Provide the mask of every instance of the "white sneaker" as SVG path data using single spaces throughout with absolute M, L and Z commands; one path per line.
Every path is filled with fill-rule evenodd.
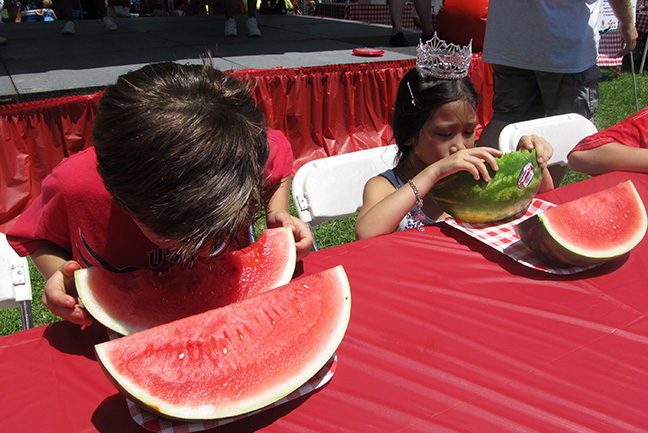
M 224 31 L 224 35 L 227 37 L 236 37 L 237 35 L 237 26 L 236 22 L 234 18 L 230 18 L 225 21 Z
M 103 16 L 103 21 L 105 28 L 109 31 L 114 31 L 118 30 L 118 28 L 114 21 L 111 17 L 105 16 L 104 18 Z
M 249 17 L 248 20 L 247 26 L 248 30 L 248 36 L 253 37 L 260 37 L 261 35 L 256 19 L 253 17 Z
M 61 32 L 64 35 L 74 35 L 75 33 L 75 25 L 74 21 L 66 21 L 66 22 Z

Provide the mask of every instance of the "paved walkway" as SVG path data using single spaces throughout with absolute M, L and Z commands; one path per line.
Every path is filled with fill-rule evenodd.
M 207 50 L 212 54 L 216 66 L 223 70 L 235 69 L 316 66 L 364 62 L 409 59 L 415 55 L 415 47 L 395 48 L 387 46 L 391 27 L 316 17 L 285 15 L 259 15 L 258 20 L 263 37 L 251 38 L 246 35 L 246 16 L 237 16 L 239 37 L 226 39 L 223 35 L 224 16 L 208 16 L 131 18 L 115 19 L 120 29 L 114 33 L 106 31 L 101 20 L 81 20 L 76 22 L 76 34 L 71 36 L 60 35 L 63 22 L 45 22 L 3 23 L 0 27 L 0 35 L 9 39 L 8 43 L 0 47 L 0 104 L 15 103 L 76 94 L 91 93 L 115 81 L 118 75 L 151 62 L 170 61 L 196 63 Z M 358 47 L 374 47 L 383 49 L 386 53 L 380 57 L 358 57 L 351 51 Z M 412 43 L 418 38 L 418 32 L 407 31 L 406 35 Z

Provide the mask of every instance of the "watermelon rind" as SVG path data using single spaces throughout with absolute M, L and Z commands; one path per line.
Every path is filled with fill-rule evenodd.
M 266 229 L 253 244 L 243 249 L 226 253 L 211 259 L 199 260 L 189 266 L 175 265 L 162 274 L 148 268 L 126 273 L 113 273 L 101 267 L 93 267 L 75 271 L 75 284 L 82 304 L 91 316 L 106 327 L 122 335 L 127 335 L 165 323 L 222 306 L 288 283 L 293 275 L 296 263 L 296 251 L 294 237 L 291 229 L 287 227 Z
M 237 416 L 263 408 L 279 400 L 297 389 L 315 375 L 334 355 L 344 336 L 350 319 L 351 295 L 348 279 L 342 265 L 318 273 L 297 279 L 288 284 L 230 305 L 96 345 L 95 352 L 104 372 L 120 391 L 145 409 L 170 419 L 187 421 L 210 420 Z
M 576 266 L 597 265 L 620 257 L 631 251 L 643 238 L 648 228 L 648 217 L 640 196 L 631 181 L 625 181 L 616 186 L 547 210 L 520 223 L 515 229 L 522 242 L 546 262 Z M 619 202 L 609 210 L 601 203 L 593 201 L 577 216 L 557 218 L 555 215 L 559 212 L 564 212 L 564 205 L 572 206 L 585 203 L 585 200 L 592 200 L 617 191 L 621 193 L 632 211 L 630 215 L 618 211 Z M 607 231 L 621 228 L 629 229 L 630 235 L 598 248 L 586 247 L 582 239 L 589 238 L 600 240 Z M 565 232 L 564 224 L 574 224 L 579 230 L 587 232 L 570 238 L 560 234 Z M 593 212 L 603 212 L 607 209 L 610 213 L 604 213 L 595 220 L 587 217 Z
M 440 209 L 455 218 L 470 223 L 488 223 L 502 220 L 515 215 L 528 207 L 539 189 L 542 181 L 542 169 L 537 163 L 536 149 L 508 153 L 496 158 L 499 170 L 495 171 L 487 164 L 491 180 L 487 182 L 483 179 L 475 180 L 472 174 L 466 171 L 457 172 L 438 181 L 430 191 L 430 196 Z

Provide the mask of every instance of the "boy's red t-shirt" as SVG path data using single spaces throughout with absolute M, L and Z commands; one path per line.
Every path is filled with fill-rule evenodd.
M 7 234 L 8 241 L 20 256 L 27 256 L 51 241 L 72 253 L 73 259 L 84 267 L 101 266 L 115 272 L 123 272 L 141 268 L 164 269 L 172 263 L 169 251 L 156 245 L 143 235 L 131 217 L 127 215 L 106 190 L 96 168 L 97 163 L 95 149 L 91 147 L 63 160 L 43 181 L 41 193 L 19 218 Z M 270 155 L 266 171 L 267 184 L 272 184 L 291 174 L 292 166 L 292 150 L 286 137 L 279 131 L 269 131 Z
M 570 152 L 591 149 L 609 143 L 616 142 L 628 146 L 640 148 L 648 148 L 648 106 L 638 112 L 618 123 L 606 129 L 600 131 L 582 139 Z

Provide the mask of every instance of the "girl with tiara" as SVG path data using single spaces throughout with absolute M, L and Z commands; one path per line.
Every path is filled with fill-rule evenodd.
M 357 218 L 355 230 L 357 240 L 403 230 L 429 225 L 442 220 L 447 216 L 427 195 L 436 182 L 449 175 L 462 170 L 470 172 L 475 179 L 490 180 L 487 166 L 498 169 L 496 159 L 503 152 L 489 147 L 476 147 L 477 108 L 479 97 L 468 75 L 468 68 L 471 57 L 471 44 L 463 47 L 441 41 L 436 34 L 430 41 L 418 45 L 416 66 L 405 75 L 399 86 L 394 110 L 393 131 L 398 150 L 396 167 L 370 179 L 365 186 L 363 197 L 363 205 Z M 519 141 L 518 150 L 537 148 L 538 162 L 543 169 L 542 191 L 554 188 L 546 165 L 553 153 L 553 149 L 547 141 L 537 136 L 525 136 Z

